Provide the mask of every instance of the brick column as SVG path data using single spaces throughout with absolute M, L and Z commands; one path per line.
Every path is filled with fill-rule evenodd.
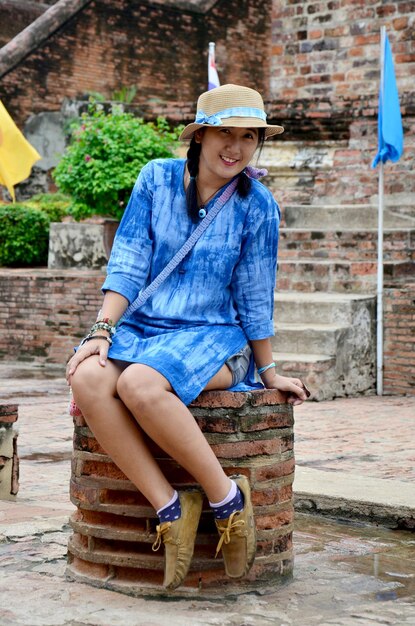
M 235 582 L 226 577 L 221 558 L 213 559 L 218 537 L 211 512 L 205 499 L 192 565 L 183 586 L 174 592 L 166 592 L 162 587 L 164 564 L 163 550 L 152 552 L 151 547 L 155 537 L 156 515 L 149 503 L 113 463 L 100 447 L 81 416 L 74 417 L 75 427 L 71 485 L 71 500 L 78 508 L 70 520 L 74 533 L 70 538 L 67 574 L 69 578 L 134 595 L 167 593 L 209 596 L 224 592 L 240 593 L 259 588 L 275 587 L 291 574 L 293 566 L 292 541 L 293 517 L 292 483 L 294 476 L 293 430 L 293 413 L 290 405 L 280 403 L 278 391 L 238 392 L 204 392 L 189 408 L 219 459 L 227 474 L 244 473 L 250 480 L 258 536 L 256 561 L 247 578 Z M 151 448 L 167 477 L 177 489 L 196 488 L 193 477 L 152 443 Z
M 18 418 L 18 406 L 9 404 L 0 404 L 0 500 L 14 500 L 18 492 L 19 466 L 19 461 L 17 453 L 17 432 L 14 428 L 14 424 Z

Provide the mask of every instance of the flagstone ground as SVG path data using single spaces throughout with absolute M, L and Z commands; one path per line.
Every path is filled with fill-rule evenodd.
M 72 441 L 72 423 L 67 414 L 68 393 L 62 375 L 53 370 L 46 379 L 39 368 L 18 369 L 9 364 L 0 364 L 0 383 L 3 401 L 19 403 L 19 450 L 21 461 L 20 491 L 16 502 L 0 502 L 0 623 L 4 626 L 111 626 L 119 623 L 125 626 L 196 626 L 200 625 L 241 626 L 299 626 L 410 625 L 415 622 L 415 542 L 413 533 L 392 531 L 363 524 L 343 523 L 308 515 L 298 515 L 295 536 L 295 572 L 291 582 L 267 595 L 249 594 L 238 598 L 224 598 L 220 601 L 174 600 L 135 598 L 67 581 L 64 576 L 67 540 L 69 535 L 68 518 L 73 508 L 68 495 Z M 335 476 L 352 470 L 376 477 L 396 477 L 401 481 L 412 480 L 410 447 L 414 439 L 415 399 L 410 397 L 378 398 L 374 396 L 319 403 L 308 403 L 296 409 L 297 464 L 317 467 Z

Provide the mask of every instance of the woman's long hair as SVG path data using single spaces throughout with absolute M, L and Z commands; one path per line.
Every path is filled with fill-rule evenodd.
M 186 191 L 186 199 L 188 212 L 193 222 L 199 222 L 199 217 L 198 194 L 196 182 L 196 178 L 198 174 L 201 149 L 201 143 L 196 143 L 194 136 L 191 140 L 187 155 L 187 167 L 189 172 L 190 178 L 189 184 Z M 252 183 L 251 179 L 242 171 L 238 180 L 237 191 L 242 198 L 246 198 L 251 189 Z M 265 140 L 265 129 L 259 128 L 258 138 L 259 156 Z

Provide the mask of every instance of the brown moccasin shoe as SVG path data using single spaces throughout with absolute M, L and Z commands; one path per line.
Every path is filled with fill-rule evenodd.
M 244 507 L 242 511 L 237 511 L 231 514 L 229 518 L 222 520 L 215 520 L 216 526 L 220 535 L 220 539 L 216 551 L 216 557 L 221 549 L 222 551 L 226 574 L 232 578 L 240 578 L 247 574 L 254 562 L 256 550 L 256 534 L 255 523 L 251 499 L 249 482 L 244 475 L 230 477 L 236 482 L 242 493 L 244 498 Z
M 172 522 L 163 522 L 156 527 L 157 535 L 156 539 L 152 547 L 153 551 L 158 550 L 163 540 L 165 548 L 165 573 L 163 586 L 168 589 L 175 589 L 182 583 L 189 569 L 194 549 L 194 544 L 198 525 L 202 509 L 203 496 L 201 492 L 197 491 L 188 491 L 179 493 L 181 509 L 181 518 Z

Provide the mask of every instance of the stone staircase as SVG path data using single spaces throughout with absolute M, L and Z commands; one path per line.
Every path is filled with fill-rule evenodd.
M 273 340 L 273 355 L 281 373 L 288 376 L 300 376 L 313 393 L 313 399 L 320 400 L 362 393 L 372 388 L 375 382 L 375 297 L 368 295 L 316 292 L 312 293 L 290 292 L 278 292 L 275 296 L 275 326 L 276 334 Z
M 340 206 L 287 206 L 284 213 L 284 225 L 281 229 L 277 286 L 274 315 L 276 335 L 273 340 L 273 352 L 281 373 L 302 378 L 313 393 L 314 399 L 318 400 L 374 392 L 376 377 L 376 293 L 377 271 L 377 208 L 370 205 L 344 205 Z M 384 214 L 384 279 L 403 280 L 413 269 L 412 257 L 415 243 L 415 219 L 386 210 Z

